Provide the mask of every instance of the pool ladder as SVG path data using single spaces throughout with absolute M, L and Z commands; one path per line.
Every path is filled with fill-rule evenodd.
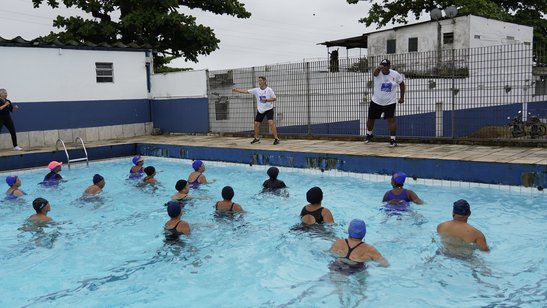
M 78 140 L 81 145 L 85 154 L 85 157 L 79 158 L 70 159 L 69 152 L 68 154 L 67 148 L 64 142 L 61 138 L 58 139 L 56 143 L 56 151 L 60 150 L 59 149 L 59 143 L 62 145 L 67 158 L 68 169 L 69 167 L 70 169 L 70 163 L 73 162 L 86 161 L 86 165 L 88 166 L 89 164 L 88 155 L 83 139 L 80 137 L 76 137 L 74 143 L 77 144 Z

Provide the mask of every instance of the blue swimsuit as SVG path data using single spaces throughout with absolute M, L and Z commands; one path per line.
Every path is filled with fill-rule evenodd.
M 199 179 L 201 177 L 202 173 L 201 173 L 195 178 L 196 179 L 192 182 L 187 183 L 189 184 L 190 188 L 196 189 L 199 188 L 200 184 Z
M 144 175 L 144 171 L 142 167 L 136 172 L 133 172 L 132 167 L 130 170 L 129 178 L 132 179 L 136 179 L 142 177 Z
M 386 201 L 397 200 L 405 201 L 408 202 L 413 201 L 409 198 L 408 193 L 409 192 L 405 189 L 403 189 L 401 193 L 396 195 L 395 195 L 391 189 L 389 192 Z

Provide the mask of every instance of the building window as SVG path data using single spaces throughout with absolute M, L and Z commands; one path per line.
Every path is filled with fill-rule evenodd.
M 418 39 L 417 37 L 413 37 L 408 39 L 408 51 L 411 52 L 417 52 L 418 50 Z
M 97 83 L 105 83 L 109 82 L 112 83 L 113 81 L 113 63 L 97 62 L 95 63 L 96 67 L 96 79 Z
M 452 44 L 454 41 L 454 34 L 453 32 L 449 32 L 447 33 L 443 33 L 443 44 Z
M 387 54 L 392 54 L 396 53 L 396 40 L 394 39 L 388 39 L 387 42 Z

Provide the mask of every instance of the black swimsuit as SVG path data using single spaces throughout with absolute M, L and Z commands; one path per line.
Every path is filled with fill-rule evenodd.
M 180 219 L 175 226 L 173 228 L 169 229 L 165 229 L 165 234 L 166 240 L 177 240 L 180 236 L 181 235 L 185 233 L 181 232 L 180 232 L 177 230 L 178 224 L 182 222 Z
M 300 215 L 302 217 L 306 215 L 312 215 L 315 219 L 316 223 L 321 223 L 323 222 L 323 218 L 322 213 L 323 207 L 320 207 L 320 208 L 316 210 L 311 212 L 306 209 L 306 207 L 303 207 L 303 208 Z
M 226 210 L 220 210 L 218 209 L 218 205 L 220 202 L 220 201 L 215 204 L 215 209 L 219 211 L 226 211 Z M 229 210 L 227 210 L 228 211 L 233 211 L 233 208 L 235 203 L 232 202 L 232 203 Z
M 347 239 L 345 239 L 345 241 L 348 247 L 348 252 L 345 258 L 346 258 L 350 260 L 351 260 L 350 258 L 350 254 L 351 254 L 353 250 L 365 242 L 361 242 L 354 246 L 355 247 L 350 247 L 349 243 Z M 356 261 L 355 261 L 353 262 L 358 262 Z

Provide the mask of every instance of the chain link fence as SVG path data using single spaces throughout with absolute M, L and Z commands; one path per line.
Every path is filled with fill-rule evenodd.
M 210 131 L 217 133 L 251 133 L 256 109 L 256 100 L 252 95 L 232 93 L 231 88 L 256 88 L 258 76 L 266 76 L 268 85 L 276 92 L 275 121 L 280 135 L 315 136 L 364 136 L 369 103 L 373 93 L 372 71 L 384 57 L 391 60 L 391 68 L 404 75 L 406 87 L 405 102 L 396 106 L 397 136 L 411 138 L 487 139 L 534 140 L 538 142 L 547 142 L 547 65 L 538 60 L 546 58 L 545 48 L 532 48 L 532 44 L 515 44 L 475 48 L 383 55 L 366 58 L 353 58 L 273 65 L 229 70 L 210 71 L 208 78 Z M 388 136 L 387 121 L 376 121 L 375 136 Z M 263 122 L 262 132 L 267 135 L 269 127 Z

